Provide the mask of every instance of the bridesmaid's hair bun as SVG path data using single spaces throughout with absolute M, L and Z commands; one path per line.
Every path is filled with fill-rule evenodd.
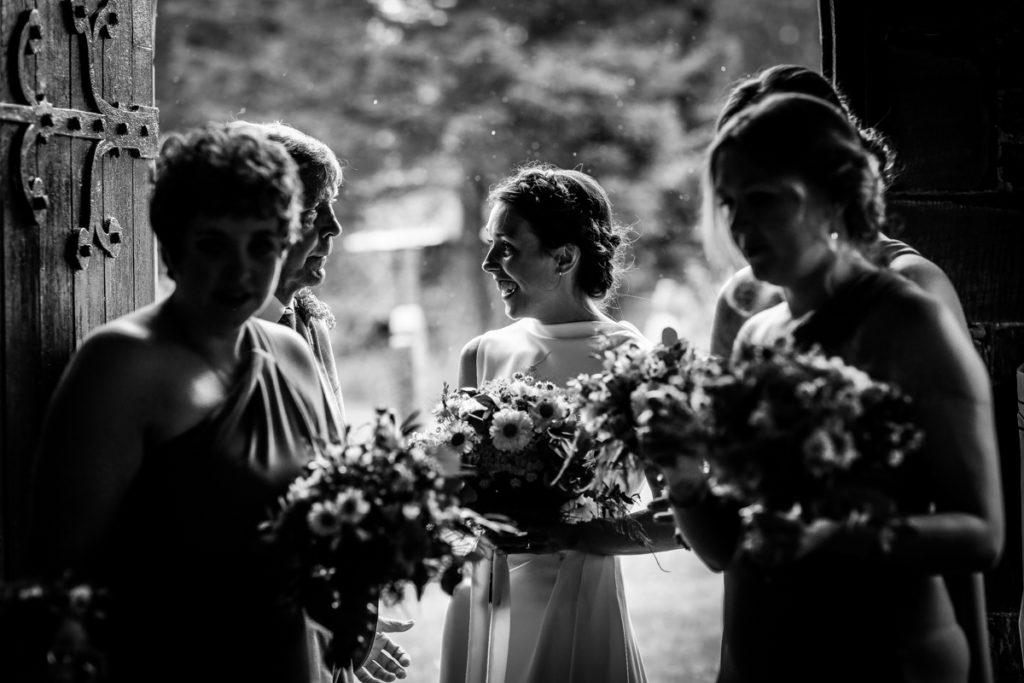
M 846 237 L 863 248 L 874 244 L 885 220 L 884 185 L 878 160 L 873 151 L 865 147 L 860 131 L 841 110 L 819 98 L 798 94 L 781 94 L 771 96 L 741 111 L 725 124 L 713 143 L 709 153 L 708 177 L 713 177 L 720 151 L 727 146 L 735 146 L 756 165 L 778 175 L 794 175 L 820 192 L 825 199 L 841 209 Z
M 876 159 L 879 173 L 886 187 L 892 184 L 896 175 L 896 162 L 894 150 L 886 137 L 876 129 L 864 126 L 853 112 L 846 97 L 837 86 L 818 72 L 803 66 L 787 64 L 770 66 L 741 80 L 732 87 L 716 122 L 716 130 L 720 130 L 738 113 L 772 95 L 787 93 L 811 96 L 829 103 L 845 114 L 858 133 L 863 145 Z
M 552 250 L 570 243 L 576 245 L 580 252 L 579 268 L 577 282 L 581 290 L 589 297 L 600 300 L 612 294 L 620 282 L 623 260 L 622 247 L 626 230 L 614 221 L 611 202 L 606 192 L 593 177 L 580 171 L 563 169 L 547 164 L 532 164 L 523 167 L 496 185 L 489 194 L 488 201 L 505 203 L 528 223 L 544 248 Z

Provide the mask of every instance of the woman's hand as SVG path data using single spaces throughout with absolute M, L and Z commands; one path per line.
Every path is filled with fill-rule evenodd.
M 378 619 L 378 630 L 375 636 L 373 645 L 364 665 L 355 671 L 355 676 L 361 683 L 386 683 L 407 677 L 406 668 L 410 666 L 411 659 L 404 649 L 392 640 L 385 634 L 408 631 L 415 623 L 411 620 L 403 621 L 382 617 Z

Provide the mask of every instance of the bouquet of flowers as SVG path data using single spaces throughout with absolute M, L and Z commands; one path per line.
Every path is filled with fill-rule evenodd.
M 109 600 L 106 592 L 88 583 L 74 580 L 69 575 L 54 581 L 24 580 L 0 585 L 0 678 L 10 680 L 99 682 L 107 678 L 107 664 L 102 649 Z
M 347 444 L 324 444 L 305 468 L 304 474 L 292 483 L 275 517 L 265 525 L 268 540 L 298 560 L 300 602 L 310 616 L 334 634 L 326 656 L 332 665 L 358 664 L 371 644 L 375 628 L 378 596 L 390 605 L 401 600 L 406 586 L 412 584 L 420 597 L 426 582 L 440 575 L 453 560 L 449 537 L 452 530 L 464 534 L 489 522 L 460 506 L 456 483 L 445 469 L 446 463 L 406 439 L 413 428 L 408 422 L 400 427 L 391 413 L 380 409 L 368 436 L 359 440 L 350 431 Z
M 625 516 L 632 499 L 623 490 L 593 491 L 594 469 L 581 459 L 571 457 L 577 429 L 573 395 L 551 382 L 537 380 L 523 373 L 516 373 L 512 378 L 491 380 L 477 388 L 469 387 L 453 390 L 446 388 L 434 412 L 437 423 L 435 430 L 419 437 L 434 448 L 446 448 L 461 456 L 464 480 L 463 501 L 486 516 L 511 519 L 514 523 L 525 526 L 547 525 L 558 522 L 572 523 Z
M 836 357 L 828 358 L 818 349 L 799 351 L 788 341 L 769 347 L 750 346 L 742 349 L 729 371 L 705 384 L 711 427 L 706 440 L 711 494 L 741 504 L 744 550 L 770 563 L 784 557 L 783 548 L 775 548 L 763 529 L 785 527 L 806 529 L 820 521 L 875 525 L 883 531 L 908 502 L 911 488 L 901 473 L 905 458 L 919 448 L 923 437 L 911 420 L 909 399 L 895 386 L 874 380 Z
M 704 391 L 706 379 L 719 373 L 717 361 L 696 352 L 690 344 L 670 334 L 661 343 L 646 349 L 634 343 L 623 344 L 603 351 L 602 372 L 580 376 L 570 384 L 578 394 L 580 425 L 576 451 L 592 461 L 598 486 L 615 486 L 624 476 L 641 468 L 637 438 L 638 432 L 657 423 L 671 424 L 674 433 L 684 441 L 697 443 L 702 439 L 706 428 L 706 397 Z

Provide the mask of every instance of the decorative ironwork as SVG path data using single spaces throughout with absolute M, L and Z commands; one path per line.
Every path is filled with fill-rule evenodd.
M 30 158 L 37 149 L 47 144 L 52 136 L 59 135 L 93 141 L 86 156 L 82 179 L 89 192 L 81 213 L 81 227 L 74 229 L 69 241 L 69 259 L 77 269 L 86 269 L 95 243 L 109 258 L 117 257 L 122 244 L 122 230 L 116 218 L 110 215 L 101 220 L 98 215 L 102 197 L 102 159 L 106 156 L 118 157 L 124 151 L 137 158 L 156 158 L 158 150 L 158 110 L 154 107 L 105 100 L 97 90 L 95 65 L 101 40 L 113 38 L 120 22 L 117 0 L 100 0 L 95 10 L 89 11 L 87 0 L 64 0 L 69 22 L 79 39 L 84 94 L 90 111 L 54 107 L 47 97 L 48 56 L 44 27 L 38 10 L 25 11 L 16 31 L 12 92 L 18 103 L 0 102 L 0 121 L 26 124 L 12 142 L 11 156 L 15 164 L 15 181 L 36 225 L 43 225 L 51 203 L 43 179 L 31 173 Z M 35 65 L 35 77 L 30 76 L 31 59 Z

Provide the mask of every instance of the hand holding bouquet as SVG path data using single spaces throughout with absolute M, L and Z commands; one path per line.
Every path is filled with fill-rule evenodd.
M 445 473 L 442 462 L 406 439 L 410 425 L 397 426 L 393 415 L 380 409 L 369 434 L 359 441 L 350 432 L 348 444 L 325 444 L 290 487 L 275 518 L 265 526 L 269 541 L 298 560 L 300 600 L 308 615 L 334 633 L 327 657 L 332 665 L 359 664 L 374 636 L 378 595 L 387 603 L 398 602 L 410 582 L 420 596 L 426 583 L 444 571 L 453 561 L 449 532 L 463 533 L 489 522 L 460 506 L 456 483 Z
M 884 551 L 894 519 L 905 513 L 911 490 L 902 474 L 903 461 L 919 448 L 922 437 L 911 421 L 910 400 L 892 385 L 877 381 L 838 358 L 827 358 L 820 350 L 800 351 L 787 342 L 770 347 L 744 347 L 728 371 L 705 384 L 710 430 L 706 439 L 711 494 L 739 504 L 743 523 L 742 548 L 767 563 L 784 562 L 804 554 L 840 527 L 852 525 L 876 529 Z
M 705 421 L 706 397 L 704 393 L 705 380 L 719 371 L 717 362 L 698 353 L 686 341 L 677 339 L 673 333 L 658 344 L 646 350 L 633 342 L 603 351 L 603 371 L 589 375 L 581 375 L 570 385 L 577 391 L 581 425 L 577 444 L 578 450 L 593 460 L 598 486 L 613 486 L 645 466 L 644 459 L 658 459 L 701 447 L 706 426 Z M 665 443 L 663 448 L 646 448 L 656 440 Z
M 590 489 L 595 472 L 583 459 L 571 457 L 577 427 L 573 395 L 550 382 L 538 381 L 528 375 L 517 373 L 512 378 L 491 380 L 476 388 L 446 389 L 435 411 L 437 425 L 434 431 L 421 437 L 432 448 L 449 448 L 461 457 L 464 481 L 464 503 L 482 514 L 509 519 L 524 527 L 549 527 L 554 524 L 584 522 L 592 519 L 623 516 L 632 500 L 623 492 L 598 493 Z

